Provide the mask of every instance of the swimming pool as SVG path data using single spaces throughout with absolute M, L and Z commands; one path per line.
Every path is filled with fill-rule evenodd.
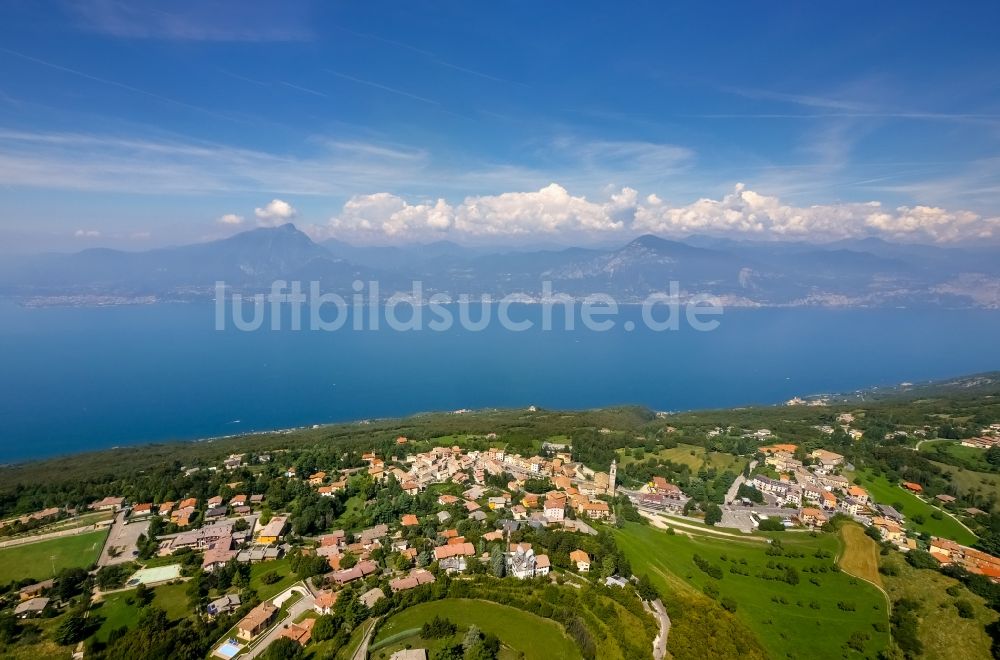
M 236 655 L 242 649 L 242 645 L 230 640 L 221 645 L 215 652 L 216 655 L 228 659 Z

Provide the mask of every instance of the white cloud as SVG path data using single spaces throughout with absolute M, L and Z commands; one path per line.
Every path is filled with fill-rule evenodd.
M 510 192 L 493 196 L 467 197 L 456 210 L 456 230 L 474 235 L 500 235 L 563 234 L 617 231 L 624 228 L 624 222 L 613 218 L 608 205 L 594 203 L 581 196 L 576 198 L 560 185 L 553 183 L 535 192 Z
M 797 207 L 783 203 L 779 198 L 758 193 L 740 184 L 720 199 L 703 198 L 686 205 L 672 206 L 653 193 L 640 198 L 639 191 L 628 187 L 609 193 L 607 201 L 599 202 L 570 194 L 564 187 L 554 183 L 533 192 L 510 192 L 489 196 L 469 196 L 454 207 L 442 198 L 435 202 L 411 203 L 389 192 L 352 197 L 322 232 L 354 242 L 392 242 L 408 240 L 431 240 L 446 235 L 457 239 L 492 237 L 514 238 L 549 237 L 590 240 L 602 236 L 630 236 L 646 232 L 681 238 L 694 233 L 768 240 L 797 240 L 820 241 L 873 236 L 912 242 L 955 242 L 1000 238 L 1000 217 L 986 217 L 970 212 L 923 206 L 889 208 L 877 201 Z
M 686 206 L 672 207 L 657 198 L 647 199 L 647 203 L 637 209 L 634 228 L 640 231 L 678 235 L 698 233 L 752 237 L 768 240 L 803 240 L 816 241 L 877 236 L 889 239 L 917 242 L 957 242 L 1000 237 L 1000 217 L 984 217 L 968 211 L 954 211 L 926 206 L 887 208 L 879 202 L 847 203 L 797 207 L 784 204 L 777 197 L 761 195 L 739 184 L 720 200 L 700 199 Z
M 74 236 L 78 238 L 97 238 L 102 235 L 100 231 L 91 229 L 78 229 L 74 232 Z
M 357 240 L 374 242 L 403 239 L 426 240 L 446 234 L 474 237 L 511 237 L 539 235 L 564 236 L 622 231 L 627 222 L 619 216 L 622 205 L 634 204 L 636 190 L 624 189 L 605 204 L 592 202 L 581 196 L 573 196 L 563 186 L 553 183 L 535 192 L 510 192 L 489 196 L 470 196 L 454 207 L 443 199 L 432 202 L 412 204 L 390 192 L 351 197 L 337 216 L 330 220 L 328 234 Z
M 234 226 L 238 226 L 243 224 L 245 220 L 243 216 L 232 213 L 227 213 L 218 218 L 217 222 L 224 225 Z
M 258 219 L 258 224 L 262 226 L 273 226 L 287 222 L 297 214 L 296 210 L 292 205 L 285 201 L 278 199 L 274 199 L 263 207 L 259 207 L 255 208 L 255 214 Z

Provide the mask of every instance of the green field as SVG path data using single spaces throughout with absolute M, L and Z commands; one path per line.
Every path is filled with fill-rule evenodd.
M 348 498 L 345 503 L 345 512 L 331 525 L 335 529 L 341 529 L 348 530 L 357 529 L 363 527 L 368 523 L 363 511 L 364 505 L 364 500 L 360 497 L 355 495 Z
M 109 594 L 92 608 L 91 616 L 97 616 L 103 620 L 96 634 L 97 640 L 106 641 L 111 631 L 122 627 L 126 627 L 134 623 L 138 615 L 138 608 L 134 601 L 135 590 Z
M 681 443 L 672 448 L 662 449 L 653 453 L 644 453 L 642 460 L 646 460 L 654 457 L 689 466 L 693 471 L 697 471 L 704 465 L 709 468 L 715 468 L 721 471 L 729 470 L 735 473 L 740 473 L 748 462 L 746 458 L 726 453 L 716 452 L 707 452 L 703 447 Z M 635 462 L 631 450 L 619 450 L 622 465 Z
M 261 600 L 266 600 L 276 595 L 293 584 L 299 579 L 291 570 L 289 559 L 277 560 L 257 563 L 251 566 L 251 572 L 250 587 L 257 593 Z M 280 580 L 272 584 L 263 584 L 262 576 L 272 571 L 281 576 Z
M 96 634 L 98 639 L 105 641 L 112 630 L 134 624 L 138 616 L 139 607 L 135 600 L 135 589 L 108 594 L 93 610 L 93 615 L 101 617 L 103 621 Z M 167 584 L 153 589 L 154 597 L 150 605 L 164 610 L 168 617 L 173 620 L 182 619 L 190 613 L 186 592 L 186 583 L 180 582 L 176 584 Z
M 166 615 L 173 620 L 184 618 L 190 613 L 188 598 L 186 591 L 187 587 L 187 582 L 179 582 L 175 584 L 167 584 L 154 588 L 154 598 L 152 605 L 165 611 Z
M 864 533 L 864 528 L 856 524 L 845 524 L 840 528 L 840 533 L 844 546 L 838 560 L 841 569 L 850 574 L 864 579 L 882 587 L 881 577 L 878 571 L 879 559 L 879 545 Z
M 913 599 L 921 603 L 918 637 L 924 646 L 923 660 L 981 659 L 986 660 L 991 657 L 990 649 L 991 641 L 985 627 L 998 618 L 997 613 L 986 607 L 982 599 L 964 588 L 958 587 L 958 596 L 954 597 L 946 592 L 949 587 L 955 589 L 959 582 L 933 570 L 920 570 L 910 567 L 901 557 L 895 556 L 887 560 L 899 569 L 899 576 L 882 576 L 887 590 L 894 601 L 903 598 Z M 974 618 L 965 619 L 958 616 L 954 603 L 959 598 L 970 602 L 974 608 Z
M 98 559 L 108 532 L 103 530 L 0 549 L 0 584 L 26 578 L 42 580 L 49 578 L 64 568 L 75 567 L 88 567 Z
M 422 624 L 436 616 L 446 617 L 462 629 L 474 625 L 484 632 L 493 634 L 500 638 L 501 642 L 526 660 L 543 660 L 559 658 L 580 658 L 580 652 L 558 624 L 518 609 L 481 600 L 447 599 L 420 604 L 402 611 L 388 619 L 377 632 L 374 644 L 409 630 L 418 630 Z M 378 658 L 383 654 L 388 657 L 391 650 L 398 650 L 395 643 L 371 653 L 371 657 Z M 415 647 L 419 647 L 419 633 L 404 640 Z
M 920 453 L 932 460 L 940 456 L 948 463 L 952 463 L 975 471 L 988 472 L 997 469 L 985 460 L 987 450 L 962 446 L 959 442 L 947 440 L 925 441 L 920 448 Z
M 933 463 L 941 468 L 948 476 L 949 480 L 954 484 L 961 494 L 974 494 L 980 497 L 987 497 L 992 493 L 1000 492 L 1000 473 L 991 473 L 974 471 L 936 462 Z M 993 504 L 993 510 L 1000 510 L 1000 499 Z
M 905 525 L 908 529 L 950 539 L 965 545 L 972 545 L 977 541 L 977 537 L 948 515 L 917 496 L 905 490 L 899 485 L 890 483 L 884 476 L 876 477 L 870 472 L 864 470 L 845 475 L 849 479 L 858 478 L 877 503 L 891 505 L 906 516 Z M 913 519 L 916 514 L 924 519 L 920 524 Z M 941 519 L 934 519 L 934 514 L 940 515 Z
M 704 537 L 690 538 L 630 523 L 615 535 L 620 546 L 627 554 L 635 572 L 648 574 L 661 589 L 677 590 L 677 579 L 700 592 L 708 585 L 718 589 L 721 598 L 732 598 L 737 604 L 736 617 L 754 632 L 772 658 L 827 658 L 858 657 L 857 653 L 845 645 L 853 633 L 862 635 L 865 656 L 872 657 L 888 645 L 888 617 L 885 599 L 878 589 L 840 571 L 808 572 L 811 567 L 832 566 L 834 556 L 840 553 L 843 545 L 837 536 L 826 534 L 816 536 L 787 534 L 782 541 L 786 550 L 804 553 L 802 558 L 765 555 L 768 545 Z M 757 577 L 763 570 L 771 574 L 783 573 L 781 568 L 767 569 L 771 561 L 795 567 L 800 579 L 794 586 L 782 580 Z M 722 579 L 715 579 L 698 568 L 693 559 L 696 554 L 723 570 Z M 829 558 L 818 558 L 813 555 L 818 549 L 829 553 Z M 749 576 L 731 572 L 730 567 L 748 571 Z M 841 608 L 840 604 L 855 608 L 851 612 Z M 811 577 L 819 580 L 819 586 L 810 582 Z

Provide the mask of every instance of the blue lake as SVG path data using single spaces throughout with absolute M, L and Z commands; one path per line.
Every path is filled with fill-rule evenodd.
M 456 328 L 446 332 L 340 331 L 216 331 L 213 304 L 28 309 L 0 301 L 0 462 L 166 439 L 186 439 L 371 417 L 399 416 L 422 411 L 536 405 L 555 408 L 584 408 L 630 403 L 670 410 L 781 402 L 793 396 L 939 378 L 1000 368 L 1000 312 L 977 311 L 768 309 L 726 310 L 716 331 L 653 332 L 639 323 L 639 309 L 623 308 L 613 331 L 566 330 L 509 332 L 494 324 L 479 333 Z M 541 313 L 537 305 L 517 309 L 518 318 L 535 318 Z M 631 318 L 638 324 L 631 333 L 621 327 Z

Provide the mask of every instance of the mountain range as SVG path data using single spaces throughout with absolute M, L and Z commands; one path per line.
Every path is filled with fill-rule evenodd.
M 354 280 L 378 281 L 382 297 L 411 289 L 412 281 L 421 280 L 425 297 L 433 293 L 491 295 L 496 299 L 512 293 L 538 300 L 545 280 L 551 282 L 551 291 L 577 297 L 603 292 L 623 303 L 639 302 L 651 293 L 667 291 L 671 281 L 677 281 L 682 297 L 711 293 L 728 306 L 820 306 L 861 307 L 932 306 L 1000 308 L 1000 253 L 995 249 L 957 248 L 891 243 L 873 238 L 824 244 L 739 241 L 694 235 L 679 242 L 645 234 L 618 248 L 575 248 L 515 251 L 462 246 L 448 241 L 400 247 L 357 247 L 334 239 L 318 243 L 289 223 L 279 227 L 254 229 L 217 241 L 137 252 L 97 248 L 69 254 L 46 254 L 6 258 L 0 266 L 0 294 L 39 304 L 105 304 L 109 302 L 189 300 L 212 297 L 216 281 L 225 281 L 232 291 L 249 294 L 269 291 L 273 280 L 319 282 L 322 290 L 349 296 Z

